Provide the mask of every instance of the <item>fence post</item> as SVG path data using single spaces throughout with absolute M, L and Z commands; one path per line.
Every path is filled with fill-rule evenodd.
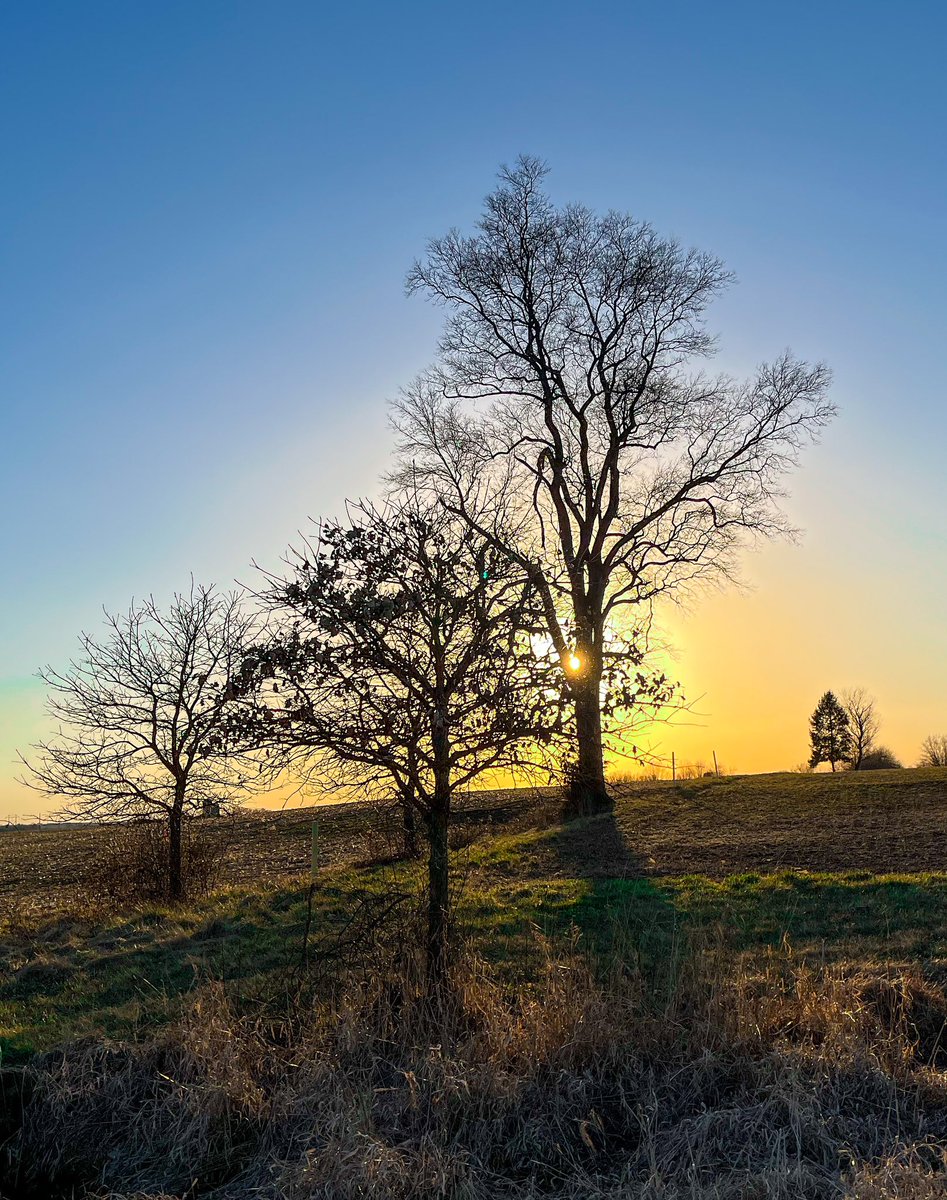
M 719 778 L 719 770 L 717 758 L 715 749 L 714 751 L 712 751 L 713 756 L 715 776 Z
M 676 758 L 675 753 L 676 752 L 672 751 L 672 781 L 676 780 Z
M 311 882 L 315 882 L 319 865 L 319 835 L 320 831 L 319 822 L 313 822 L 311 834 Z

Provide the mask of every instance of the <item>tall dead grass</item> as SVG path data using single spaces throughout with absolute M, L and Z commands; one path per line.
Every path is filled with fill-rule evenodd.
M 104 904 L 119 908 L 143 904 L 168 902 L 170 882 L 166 824 L 160 820 L 107 826 L 101 832 L 95 852 L 86 867 L 83 880 L 85 895 Z M 211 820 L 189 819 L 184 824 L 182 842 L 182 879 L 187 899 L 206 895 L 218 881 L 225 856 L 234 835 L 234 817 L 228 816 Z
M 23 1172 L 48 1179 L 93 1179 L 110 1195 L 327 1200 L 477 1200 L 518 1197 L 528 1200 L 728 1200 L 851 1197 L 861 1200 L 917 1199 L 947 1195 L 947 1052 L 942 1039 L 947 1006 L 943 991 L 909 972 L 809 968 L 787 949 L 752 968 L 729 959 L 724 945 L 704 945 L 679 953 L 671 984 L 659 987 L 617 959 L 606 981 L 594 977 L 573 945 L 554 952 L 537 937 L 543 950 L 541 977 L 521 989 L 502 986 L 481 964 L 466 960 L 455 973 L 453 1002 L 437 1012 L 427 1006 L 413 963 L 359 980 L 296 1020 L 238 1016 L 220 984 L 201 990 L 181 1024 L 146 1045 L 77 1044 L 46 1055 L 33 1067 L 33 1094 L 13 1153 Z

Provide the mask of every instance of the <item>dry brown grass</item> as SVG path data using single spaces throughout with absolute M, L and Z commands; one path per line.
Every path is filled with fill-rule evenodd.
M 467 960 L 456 972 L 457 1003 L 436 1019 L 423 1002 L 414 963 L 390 948 L 418 944 L 408 936 L 382 938 L 380 955 L 339 988 L 314 982 L 306 1002 L 286 1007 L 287 987 L 267 975 L 269 1012 L 249 1008 L 237 973 L 193 993 L 184 1020 L 133 1044 L 86 1039 L 36 1056 L 26 1070 L 35 1085 L 22 1129 L 10 1148 L 21 1180 L 32 1174 L 38 1197 L 80 1181 L 111 1197 L 315 1200 L 519 1198 L 526 1200 L 734 1200 L 754 1197 L 877 1200 L 947 1196 L 947 1003 L 932 954 L 918 955 L 918 967 L 855 966 L 798 957 L 787 947 L 736 958 L 732 933 L 699 942 L 643 954 L 610 906 L 642 876 L 697 869 L 717 878 L 735 866 L 941 864 L 947 828 L 947 773 L 900 771 L 864 778 L 799 776 L 623 786 L 614 820 L 599 818 L 546 834 L 497 839 L 477 870 L 568 891 L 573 877 L 590 885 L 568 911 L 609 924 L 607 977 L 593 973 L 576 945 L 535 942 L 513 973 Z M 71 936 L 76 908 L 67 917 L 44 918 L 42 949 L 16 958 L 7 1019 L 17 1028 L 30 1022 L 26 1004 L 84 1005 L 81 983 L 98 960 Z M 867 889 L 792 889 L 791 905 L 817 911 L 819 934 L 866 908 L 875 963 L 892 957 L 901 909 L 911 908 L 933 946 L 943 925 L 941 901 L 912 881 L 893 885 L 892 902 L 871 908 Z M 250 816 L 240 826 L 227 869 L 238 879 L 279 877 L 308 864 L 310 813 Z M 550 823 L 556 797 L 506 794 L 480 803 L 457 824 L 460 843 Z M 385 857 L 388 834 L 365 808 L 322 810 L 326 862 L 352 864 Z M 0 931 L 15 949 L 29 942 L 37 908 L 22 859 L 2 853 Z M 24 835 L 53 870 L 57 846 L 87 845 L 82 832 Z M 94 1020 L 127 998 L 112 976 L 96 975 Z M 331 877 L 340 890 L 375 877 L 352 868 Z M 253 911 L 274 943 L 285 936 L 273 913 Z M 150 979 L 151 967 L 135 958 L 127 971 Z M 129 926 L 135 954 L 144 935 Z M 494 928 L 484 916 L 480 946 Z
M 169 898 L 169 877 L 166 824 L 160 820 L 104 827 L 84 880 L 86 896 L 93 903 L 99 902 L 114 910 L 143 904 L 167 902 Z M 206 895 L 220 879 L 225 858 L 234 835 L 234 819 L 223 818 L 212 822 L 193 820 L 184 823 L 181 868 L 184 896 L 189 900 Z
M 812 970 L 784 950 L 753 969 L 727 960 L 722 943 L 677 949 L 674 984 L 659 991 L 617 960 L 607 981 L 596 981 L 573 946 L 546 952 L 541 980 L 514 992 L 501 986 L 477 963 L 467 962 L 456 972 L 454 1004 L 436 1014 L 425 1004 L 413 962 L 391 962 L 388 972 L 359 980 L 293 1019 L 239 1019 L 219 984 L 198 993 L 182 1023 L 145 1045 L 76 1044 L 33 1063 L 34 1093 L 14 1152 L 24 1169 L 46 1177 L 95 1179 L 109 1195 L 350 1200 L 485 1200 L 503 1197 L 556 1200 L 744 1200 L 751 1197 L 884 1199 L 944 1196 L 947 1090 L 942 1039 L 947 1003 L 943 991 L 917 976 L 877 970 Z

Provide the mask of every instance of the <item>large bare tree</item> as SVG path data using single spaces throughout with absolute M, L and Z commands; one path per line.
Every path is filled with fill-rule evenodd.
M 747 534 L 763 537 L 788 531 L 778 506 L 781 479 L 834 410 L 826 398 L 829 371 L 783 354 L 745 381 L 704 374 L 693 366 L 711 353 L 714 343 L 704 324 L 705 310 L 731 279 L 718 259 L 661 236 L 649 225 L 617 211 L 599 215 L 579 206 L 556 207 L 543 190 L 544 164 L 522 157 L 512 169 L 504 169 L 472 236 L 453 232 L 432 241 L 408 276 L 408 287 L 444 306 L 448 314 L 435 366 L 404 392 L 394 409 L 402 462 L 396 478 L 434 489 L 445 504 L 526 571 L 543 597 L 548 634 L 562 662 L 575 708 L 578 808 L 590 812 L 609 804 L 604 781 L 601 682 L 608 656 L 627 652 L 642 608 L 656 597 L 734 569 L 735 553 Z
M 25 782 L 64 803 L 63 814 L 73 819 L 101 822 L 159 819 L 167 824 L 167 890 L 170 900 L 182 899 L 185 889 L 182 856 L 184 822 L 209 800 L 226 803 L 255 781 L 259 767 L 246 754 L 221 753 L 220 731 L 226 719 L 230 678 L 242 663 L 255 625 L 239 596 L 192 584 L 188 593 L 176 595 L 165 611 L 151 598 L 131 606 L 126 614 L 107 614 L 104 636 L 81 635 L 81 652 L 64 672 L 49 668 L 40 673 L 49 690 L 48 709 L 59 730 L 53 738 L 35 747 L 35 754 L 23 761 L 28 771 Z

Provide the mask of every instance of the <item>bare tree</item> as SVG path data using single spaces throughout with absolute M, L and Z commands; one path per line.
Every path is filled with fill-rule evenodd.
M 172 901 L 183 898 L 186 883 L 182 868 L 182 838 L 185 819 L 199 812 L 206 801 L 226 802 L 252 783 L 258 767 L 244 755 L 220 754 L 219 733 L 226 719 L 230 677 L 243 661 L 253 624 L 237 595 L 220 595 L 211 588 L 192 584 L 189 593 L 176 595 L 166 612 L 151 598 L 131 606 L 125 615 L 106 614 L 105 636 L 81 635 L 81 655 L 63 672 L 48 668 L 40 674 L 50 690 L 48 710 L 59 727 L 56 737 L 36 746 L 33 757 L 21 759 L 29 772 L 24 782 L 64 802 L 63 816 L 93 822 L 126 821 L 147 818 L 164 820 L 167 826 L 167 894 Z
M 947 767 L 947 735 L 928 735 L 922 743 L 920 756 L 918 765 L 922 767 Z
M 420 818 L 429 843 L 427 960 L 432 983 L 441 984 L 446 963 L 450 904 L 448 838 L 453 795 L 486 772 L 516 762 L 526 742 L 547 742 L 557 727 L 556 705 L 537 678 L 543 667 L 531 650 L 528 630 L 535 619 L 533 590 L 520 573 L 504 572 L 482 540 L 441 510 L 393 506 L 380 510 L 366 504 L 352 507 L 350 524 L 323 523 L 318 538 L 290 556 L 290 576 L 272 579 L 264 596 L 281 631 L 247 658 L 241 688 L 257 698 L 249 715 L 251 739 L 284 750 L 285 760 L 319 777 L 343 775 L 348 783 L 359 787 L 386 777 L 396 798 Z
M 862 686 L 843 691 L 841 699 L 849 720 L 849 730 L 851 741 L 851 767 L 855 770 L 861 769 L 864 759 L 874 751 L 880 727 L 880 719 L 877 713 L 875 700 Z
M 243 737 L 284 750 L 289 763 L 357 785 L 387 777 L 393 795 L 416 814 L 429 842 L 427 966 L 435 987 L 444 979 L 449 920 L 448 834 L 454 795 L 490 770 L 537 761 L 543 750 L 553 749 L 561 727 L 561 673 L 554 656 L 537 653 L 530 633 L 542 620 L 542 608 L 532 584 L 515 565 L 503 560 L 469 525 L 449 516 L 442 507 L 412 501 L 379 510 L 369 505 L 352 506 L 349 524 L 323 523 L 317 540 L 291 555 L 289 577 L 272 579 L 264 596 L 280 629 L 278 636 L 248 657 L 240 688 L 256 700 L 248 711 Z
M 397 478 L 428 484 L 447 506 L 529 574 L 542 599 L 547 630 L 563 667 L 574 708 L 578 769 L 577 806 L 588 812 L 606 806 L 601 687 L 606 658 L 634 647 L 633 630 L 623 647 L 612 642 L 652 599 L 710 576 L 729 576 L 744 534 L 767 536 L 788 531 L 777 505 L 781 478 L 835 410 L 826 400 L 829 371 L 783 354 L 746 382 L 696 373 L 690 366 L 714 349 L 703 314 L 731 278 L 717 259 L 659 236 L 652 227 L 617 211 L 598 216 L 582 206 L 555 207 L 542 190 L 545 165 L 525 156 L 503 171 L 472 237 L 455 231 L 433 241 L 408 276 L 409 291 L 422 291 L 449 311 L 436 365 L 401 396 L 394 409 L 402 462 Z

